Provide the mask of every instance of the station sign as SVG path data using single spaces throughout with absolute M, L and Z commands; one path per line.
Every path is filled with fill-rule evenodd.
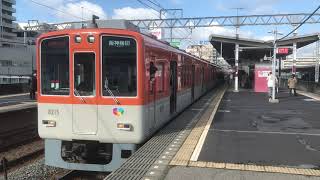
M 180 41 L 173 41 L 169 43 L 171 44 L 170 45 L 175 47 L 179 47 L 180 45 Z
M 162 38 L 164 34 L 162 33 L 164 33 L 161 28 L 154 28 L 156 29 L 152 29 L 151 28 L 150 33 L 156 37 L 158 38 L 156 39 L 160 39 L 158 40 L 162 39 Z
M 277 48 L 277 54 L 288 54 L 289 53 L 289 49 L 287 48 Z

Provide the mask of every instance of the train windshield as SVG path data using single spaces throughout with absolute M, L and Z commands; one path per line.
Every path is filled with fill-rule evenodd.
M 102 69 L 103 91 L 103 96 L 136 96 L 137 94 L 137 47 L 136 42 L 133 38 L 123 37 L 103 36 L 102 39 Z
M 69 95 L 70 92 L 69 87 L 69 37 L 58 37 L 56 38 L 46 39 L 41 42 L 41 57 L 40 61 L 41 65 L 41 93 L 45 95 Z

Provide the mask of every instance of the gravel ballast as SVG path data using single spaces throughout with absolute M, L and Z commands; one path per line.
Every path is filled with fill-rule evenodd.
M 11 180 L 44 180 L 51 179 L 54 174 L 60 173 L 67 170 L 65 170 L 45 165 L 44 162 L 44 158 L 40 158 L 40 159 L 34 161 L 18 169 L 13 171 L 8 174 L 8 179 Z M 0 177 L 0 180 L 4 180 L 4 178 L 2 174 Z

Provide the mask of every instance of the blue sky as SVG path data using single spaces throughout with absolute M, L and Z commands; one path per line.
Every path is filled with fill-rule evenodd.
M 184 14 L 186 17 L 201 16 L 212 16 L 235 15 L 236 11 L 231 8 L 239 7 L 246 9 L 239 11 L 239 14 L 245 15 L 252 14 L 258 14 L 289 13 L 310 12 L 320 4 L 320 0 L 200 0 L 196 1 L 192 0 L 156 0 L 165 8 L 180 8 L 184 9 Z M 42 7 L 29 0 L 18 0 L 16 5 L 17 11 L 16 16 L 17 14 L 18 21 L 25 21 L 29 19 L 41 19 L 52 22 L 55 21 L 60 21 L 54 17 L 49 15 L 56 13 L 56 12 L 45 7 Z M 118 9 L 126 7 L 139 8 L 147 8 L 136 0 L 87 0 L 87 2 L 98 5 L 103 8 L 109 18 L 114 15 L 114 9 Z M 79 3 L 83 0 L 33 0 L 49 6 L 60 4 L 65 5 L 69 3 Z M 140 0 L 143 2 L 150 4 L 147 0 Z M 43 12 L 50 14 L 46 16 Z M 59 6 L 54 6 L 55 8 L 59 8 Z M 35 10 L 30 11 L 30 8 Z M 42 9 L 42 11 L 36 11 Z
M 137 0 L 17 0 L 16 9 L 17 22 L 26 22 L 29 20 L 38 20 L 41 22 L 47 22 L 51 23 L 56 22 L 75 21 L 79 21 L 81 17 L 88 19 L 93 12 L 104 18 L 124 18 L 128 19 L 141 18 L 156 18 L 158 13 L 142 4 Z M 200 0 L 196 1 L 192 0 L 139 0 L 158 10 L 160 9 L 153 5 L 150 1 L 161 4 L 162 8 L 183 8 L 184 17 L 224 16 L 236 15 L 235 7 L 245 8 L 239 11 L 239 15 L 265 14 L 288 13 L 310 13 L 320 5 L 320 0 Z M 264 39 L 270 39 L 270 35 L 267 32 L 275 28 L 271 26 L 262 26 L 254 27 L 241 27 L 241 34 L 246 37 L 250 37 Z M 234 28 L 228 28 L 221 27 L 217 28 L 213 28 L 199 29 L 195 30 L 191 36 L 192 40 L 206 40 L 210 33 L 227 34 L 234 33 Z M 320 25 L 306 25 L 297 32 L 302 34 L 319 32 Z M 282 26 L 277 28 L 284 33 L 287 33 L 293 28 L 289 26 Z M 174 34 L 177 36 L 187 36 L 188 32 L 184 30 L 180 30 Z M 47 6 L 52 7 L 51 9 L 43 6 L 37 4 L 31 1 L 38 2 Z M 66 13 L 63 13 L 52 9 L 53 8 L 62 11 Z

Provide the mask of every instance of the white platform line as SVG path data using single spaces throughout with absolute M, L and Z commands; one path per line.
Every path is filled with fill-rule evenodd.
M 6 98 L 20 96 L 27 95 L 30 93 L 22 93 L 20 94 L 5 95 L 1 95 L 0 98 L 1 99 Z
M 263 134 L 272 134 L 289 135 L 301 135 L 316 136 L 320 136 L 320 134 L 304 133 L 288 132 L 271 131 L 249 131 L 233 130 L 226 130 L 212 129 L 213 131 L 218 132 L 229 132 L 242 133 L 246 133 Z
M 314 95 L 310 93 L 308 93 L 301 91 L 297 91 L 297 93 L 310 98 L 314 99 L 318 101 L 320 101 L 320 97 L 318 95 L 314 94 Z
M 197 161 L 199 156 L 205 140 L 211 125 L 215 115 L 218 109 L 220 103 L 224 95 L 225 91 L 224 90 L 216 105 L 215 106 L 215 107 L 209 118 L 209 119 L 202 133 L 200 138 L 192 155 L 190 159 L 192 161 Z
M 0 102 L 0 104 L 9 104 L 11 102 L 7 101 L 5 102 Z

